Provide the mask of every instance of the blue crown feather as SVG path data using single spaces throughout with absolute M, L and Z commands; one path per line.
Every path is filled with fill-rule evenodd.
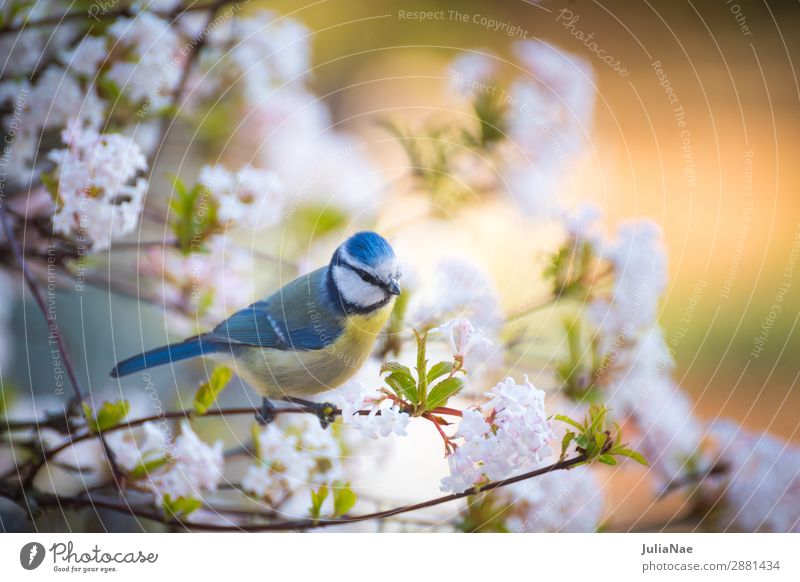
M 367 231 L 357 233 L 349 238 L 344 244 L 344 249 L 349 255 L 363 264 L 371 266 L 376 266 L 385 261 L 394 257 L 394 251 L 387 241 L 381 236 L 374 232 Z

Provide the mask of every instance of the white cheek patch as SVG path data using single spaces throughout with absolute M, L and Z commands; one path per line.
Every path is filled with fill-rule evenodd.
M 334 266 L 334 278 L 338 289 L 343 299 L 348 303 L 364 308 L 380 303 L 385 299 L 386 292 L 379 287 L 362 280 L 360 276 L 348 268 L 339 266 Z

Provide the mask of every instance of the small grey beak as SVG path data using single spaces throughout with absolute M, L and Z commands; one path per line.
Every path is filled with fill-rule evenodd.
M 395 279 L 391 279 L 389 283 L 389 291 L 392 295 L 399 296 L 401 293 L 401 289 L 399 284 L 397 280 Z

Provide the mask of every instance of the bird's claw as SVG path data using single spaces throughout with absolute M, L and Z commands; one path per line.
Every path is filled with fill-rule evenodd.
M 266 426 L 275 420 L 276 416 L 276 407 L 269 399 L 265 398 L 262 401 L 262 405 L 255 415 L 256 421 L 262 426 Z
M 335 416 L 336 407 L 329 402 L 325 402 L 321 403 L 315 403 L 313 407 L 314 411 L 320 422 L 321 427 L 325 429 L 332 423 L 335 421 L 336 414 Z

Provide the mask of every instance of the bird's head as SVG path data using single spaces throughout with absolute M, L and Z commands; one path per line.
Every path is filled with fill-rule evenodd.
M 401 275 L 395 254 L 389 243 L 381 236 L 373 232 L 366 231 L 354 234 L 338 247 L 331 260 L 330 269 L 333 283 L 345 307 L 351 311 L 367 312 L 384 306 L 395 296 L 400 294 L 399 280 Z

